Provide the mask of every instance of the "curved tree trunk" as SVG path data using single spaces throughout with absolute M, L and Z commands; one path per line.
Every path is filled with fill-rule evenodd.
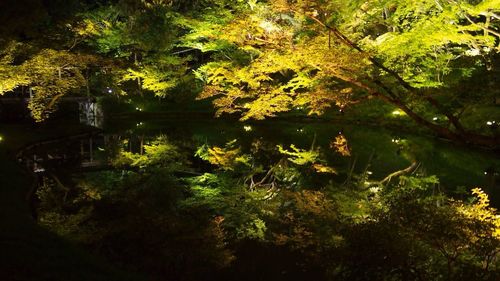
M 375 80 L 374 83 L 388 93 L 388 96 L 380 93 L 364 83 L 343 77 L 339 77 L 342 79 L 368 91 L 370 96 L 376 96 L 394 105 L 403 111 L 418 124 L 423 126 L 429 129 L 441 137 L 457 142 L 489 147 L 494 148 L 500 147 L 500 138 L 497 136 L 480 135 L 466 131 L 459 121 L 459 119 L 448 111 L 445 107 L 432 97 L 428 96 L 422 97 L 427 101 L 442 114 L 447 118 L 457 131 L 436 124 L 425 119 L 412 110 L 386 85 L 383 82 Z M 405 89 L 408 93 L 415 93 L 417 90 L 406 81 L 395 71 L 387 67 L 376 58 L 366 53 L 359 45 L 352 41 L 345 35 L 336 28 L 328 25 L 317 18 L 309 15 L 305 15 L 309 18 L 328 30 L 330 35 L 331 33 L 340 40 L 343 44 L 364 54 L 367 54 L 369 60 L 374 66 L 382 71 L 387 73 L 395 79 L 401 88 Z
M 381 94 L 380 93 L 379 97 L 388 102 L 394 105 L 403 111 L 418 124 L 423 126 L 429 129 L 441 137 L 457 142 L 489 147 L 492 148 L 496 148 L 500 146 L 500 139 L 496 136 L 491 136 L 481 135 L 465 131 L 463 128 L 457 131 L 454 131 L 446 127 L 441 126 L 431 122 L 425 119 L 416 113 L 407 106 L 402 102 L 396 99 L 393 99 Z

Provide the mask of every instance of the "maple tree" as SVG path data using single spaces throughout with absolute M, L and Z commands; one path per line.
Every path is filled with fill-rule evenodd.
M 388 136 L 377 144 L 373 133 L 365 134 L 362 142 L 373 150 L 364 171 L 357 175 L 362 158 L 355 142 L 348 142 L 347 135 L 334 133 L 327 145 L 335 155 L 335 161 L 316 142 L 316 133 L 309 149 L 302 141 L 312 130 L 300 128 L 278 142 L 266 142 L 252 122 L 239 127 L 238 138 L 211 143 L 204 137 L 189 135 L 188 139 L 160 135 L 152 138 L 145 137 L 147 125 L 140 122 L 124 135 L 106 136 L 108 143 L 91 145 L 108 169 L 68 176 L 68 188 L 53 175 L 46 176 L 37 191 L 39 224 L 118 263 L 162 279 L 165 275 L 180 280 L 199 280 L 236 264 L 246 246 L 251 264 L 278 263 L 266 253 L 282 250 L 285 263 L 294 255 L 301 259 L 285 268 L 323 276 L 317 280 L 495 280 L 499 275 L 500 221 L 486 194 L 476 187 L 469 201 L 457 199 L 464 191 L 453 200 L 442 193 L 437 177 L 427 177 L 421 154 L 435 143 L 417 142 Z M 72 0 L 55 8 L 40 0 L 32 18 L 45 20 L 16 25 L 9 35 L 0 38 L 0 95 L 14 91 L 31 92 L 28 106 L 36 122 L 44 121 L 55 109 L 64 96 L 72 94 L 104 96 L 128 95 L 127 100 L 163 99 L 176 91 L 183 93 L 204 84 L 198 98 L 212 100 L 217 110 L 216 115 L 237 114 L 242 121 L 267 119 L 292 110 L 318 115 L 343 112 L 367 102 L 368 107 L 358 107 L 361 116 L 372 109 L 387 110 L 389 118 L 404 120 L 408 117 L 446 139 L 487 146 L 498 146 L 498 136 L 491 130 L 478 129 L 468 121 L 477 111 L 490 106 L 499 93 L 496 81 L 500 49 L 500 0 L 416 1 L 394 0 L 345 1 L 335 0 Z M 368 170 L 376 154 L 400 155 L 396 161 L 407 160 L 411 165 L 375 182 L 380 174 Z M 448 154 L 442 156 L 453 168 L 461 166 L 464 158 Z M 208 125 L 206 129 L 219 140 L 228 132 Z M 488 177 L 494 179 L 495 167 L 487 168 Z M 390 168 L 397 166 L 384 158 L 380 162 Z M 292 276 L 276 269 L 279 279 Z M 138 150 L 133 137 L 142 133 Z M 452 177 L 474 165 L 463 165 Z M 346 170 L 339 163 L 350 161 Z M 381 100 L 390 106 L 379 106 Z
M 474 74 L 491 75 L 497 73 L 492 61 L 498 58 L 498 1 L 482 1 L 476 4 L 465 2 L 424 1 L 416 3 L 404 1 L 355 1 L 348 4 L 341 1 L 254 1 L 244 13 L 235 14 L 226 22 L 195 28 L 186 38 L 188 46 L 198 45 L 200 50 L 217 52 L 216 60 L 206 64 L 197 70 L 197 76 L 207 84 L 200 98 L 213 98 L 219 113 L 242 113 L 242 119 L 263 119 L 291 109 L 296 106 L 307 106 L 312 114 L 322 114 L 326 108 L 335 105 L 341 109 L 365 100 L 380 99 L 398 108 L 419 124 L 446 138 L 483 145 L 498 145 L 498 139 L 492 136 L 478 134 L 462 125 L 460 119 L 471 104 L 471 94 L 460 91 L 460 85 Z M 496 92 L 486 86 L 473 98 L 475 103 L 488 104 Z M 429 119 L 430 114 L 439 114 L 449 121 L 444 125 Z
M 85 70 L 91 65 L 97 63 L 97 59 L 92 55 L 78 54 L 51 49 L 45 49 L 41 50 L 25 61 L 21 64 L 17 64 L 13 63 L 15 59 L 19 59 L 22 54 L 23 48 L 26 52 L 27 46 L 17 42 L 11 42 L 8 48 L 4 49 L 0 65 L 0 72 L 3 79 L 0 85 L 0 96 L 21 86 L 25 86 L 29 87 L 31 95 L 28 105 L 34 119 L 38 122 L 45 120 L 49 114 L 56 110 L 61 97 L 72 91 L 77 91 L 86 85 L 88 81 L 85 76 Z

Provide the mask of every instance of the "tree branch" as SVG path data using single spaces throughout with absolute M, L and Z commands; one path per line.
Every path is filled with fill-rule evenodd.
M 386 92 L 391 97 L 389 98 L 385 97 L 364 84 L 351 78 L 343 77 L 339 77 L 342 79 L 368 91 L 373 96 L 379 96 L 392 103 L 398 106 L 404 105 L 404 107 L 400 108 L 417 122 L 431 129 L 438 131 L 441 136 L 450 137 L 455 140 L 458 139 L 458 135 L 445 128 L 437 125 L 424 119 L 412 111 L 406 106 L 402 102 L 393 91 L 388 88 L 382 81 L 377 80 L 373 81 Z M 373 63 L 376 67 L 386 72 L 396 79 L 401 86 L 410 92 L 414 92 L 417 90 L 402 78 L 399 74 L 383 65 L 380 61 L 366 53 L 361 47 L 351 40 L 336 28 L 328 25 L 317 18 L 309 15 L 306 16 L 327 29 L 346 45 L 364 54 L 367 54 L 369 61 Z M 426 100 L 439 111 L 446 116 L 456 129 L 461 133 L 465 133 L 465 130 L 457 117 L 456 117 L 445 108 L 437 100 L 427 95 L 423 97 Z
M 380 185 L 382 185 L 389 182 L 394 177 L 398 177 L 402 175 L 410 173 L 418 168 L 419 164 L 419 163 L 415 161 L 410 166 L 406 168 L 392 173 L 387 176 L 382 180 L 377 183 Z

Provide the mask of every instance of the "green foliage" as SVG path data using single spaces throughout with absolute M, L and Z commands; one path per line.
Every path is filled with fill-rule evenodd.
M 36 120 L 40 121 L 53 111 L 60 97 L 69 92 L 76 91 L 83 85 L 81 73 L 88 73 L 86 84 L 99 90 L 112 84 L 117 93 L 150 92 L 164 98 L 194 75 L 206 85 L 199 98 L 212 100 L 217 110 L 217 115 L 238 113 L 242 120 L 273 117 L 296 107 L 307 109 L 309 114 L 323 114 L 335 106 L 342 110 L 349 105 L 376 98 L 413 113 L 409 117 L 444 137 L 453 138 L 455 134 L 475 143 L 468 129 L 487 130 L 468 124 L 462 126 L 459 119 L 464 118 L 470 105 L 491 103 L 497 92 L 488 82 L 468 88 L 461 87 L 480 77 L 491 80 L 496 76 L 494 65 L 498 58 L 499 26 L 497 0 L 451 2 L 430 0 L 411 2 L 398 0 L 376 1 L 250 1 L 208 0 L 198 1 L 136 1 L 121 0 L 91 5 L 73 5 L 67 8 L 71 13 L 62 25 L 53 26 L 54 38 L 32 40 L 33 50 L 15 57 L 15 44 L 2 44 L 0 93 L 15 90 L 21 86 L 33 86 L 39 93 L 30 106 Z M 32 59 L 32 64 L 63 64 L 45 50 L 60 52 L 59 59 L 76 61 L 73 72 L 64 67 L 63 79 L 53 79 L 51 73 L 35 73 L 21 66 Z M 98 63 L 80 63 L 89 57 L 79 54 L 89 52 L 99 55 Z M 443 115 L 443 121 L 433 122 L 433 114 Z M 59 15 L 64 8 L 57 7 L 53 11 Z M 50 62 L 39 59 L 44 56 L 53 58 Z M 448 119 L 454 126 L 450 129 L 444 119 Z M 88 64 L 94 64 L 99 70 L 90 69 Z M 68 51 L 61 51 L 61 46 L 68 47 Z
M 27 106 L 31 110 L 33 118 L 38 122 L 43 121 L 49 114 L 53 112 L 60 98 L 72 91 L 78 90 L 86 85 L 86 80 L 83 74 L 83 70 L 90 64 L 95 63 L 95 58 L 91 56 L 79 54 L 73 54 L 63 51 L 59 51 L 47 49 L 41 51 L 22 65 L 23 71 L 27 74 L 31 81 L 30 86 L 34 92 L 34 95 Z
M 386 65 L 402 74 L 403 78 L 416 87 L 436 87 L 443 86 L 445 80 L 454 69 L 453 62 L 463 55 L 470 56 L 477 52 L 487 55 L 496 47 L 496 39 L 494 34 L 483 33 L 482 23 L 467 22 L 468 17 L 473 17 L 473 10 L 485 12 L 494 7 L 495 3 L 482 3 L 482 8 L 468 4 L 463 1 L 452 3 L 428 0 L 416 2 L 398 1 L 386 1 L 381 5 L 375 1 L 364 5 L 365 13 L 356 13 L 361 18 L 349 26 L 355 31 L 359 31 L 360 36 L 367 36 L 361 40 L 364 47 L 375 52 L 385 61 Z M 367 27 L 370 23 L 379 25 L 379 32 L 375 33 Z M 384 14 L 384 19 L 372 21 L 376 13 Z M 453 81 L 445 81 L 449 83 Z
M 200 176 L 192 178 L 186 180 L 190 187 L 193 196 L 185 200 L 184 204 L 192 206 L 192 205 L 201 206 L 208 206 L 209 208 L 213 208 L 218 209 L 222 207 L 221 194 L 226 183 L 224 179 L 214 174 L 206 173 Z
M 13 65 L 14 60 L 16 56 L 16 50 L 21 47 L 21 44 L 16 42 L 11 42 L 0 51 L 0 95 L 4 94 L 11 91 L 20 86 L 29 84 L 30 80 L 28 76 L 23 72 L 20 66 Z
M 141 87 L 146 90 L 154 92 L 156 96 L 164 97 L 170 89 L 174 88 L 177 84 L 177 77 L 170 77 L 171 73 L 165 72 L 160 71 L 154 67 L 145 67 L 138 71 L 132 69 L 128 69 L 126 75 L 124 75 L 121 81 L 141 81 Z
M 237 234 L 236 232 L 237 237 L 249 239 L 262 240 L 264 240 L 266 231 L 267 229 L 266 224 L 262 219 L 258 218 L 257 218 L 249 222 L 248 222 L 248 223 L 238 230 Z
M 243 239 L 251 239 L 264 240 L 266 231 L 266 223 L 260 217 L 264 214 L 261 209 L 262 203 L 261 199 L 266 195 L 262 192 L 248 193 L 247 189 L 235 180 L 222 174 L 210 174 L 206 173 L 201 176 L 186 179 L 190 191 L 192 195 L 184 200 L 181 204 L 184 208 L 202 207 L 206 208 L 211 212 L 223 218 L 221 225 L 225 230 L 228 238 L 240 240 Z
M 261 120 L 287 111 L 296 106 L 309 108 L 309 114 L 322 114 L 334 105 L 341 109 L 366 100 L 378 98 L 413 114 L 407 115 L 418 123 L 444 137 L 453 138 L 454 133 L 470 139 L 464 133 L 468 129 L 461 125 L 464 109 L 473 104 L 470 94 L 478 89 L 467 91 L 462 88 L 463 83 L 473 83 L 472 76 L 479 73 L 494 75 L 493 61 L 498 55 L 498 17 L 495 13 L 498 3 L 494 1 L 483 1 L 479 3 L 434 1 L 412 2 L 395 0 L 391 1 L 352 1 L 348 3 L 321 1 L 261 1 L 254 4 L 244 13 L 235 13 L 224 26 L 209 21 L 191 27 L 195 29 L 200 26 L 198 41 L 203 44 L 188 45 L 204 52 L 210 51 L 212 60 L 196 70 L 196 76 L 207 84 L 199 98 L 210 98 L 217 109 L 217 116 L 236 113 L 241 115 L 241 120 L 254 119 Z M 494 90 L 484 85 L 480 91 L 488 94 L 473 97 L 476 101 L 491 102 Z M 447 128 L 445 122 L 432 122 L 435 113 L 452 122 L 454 129 Z
M 411 279 L 423 278 L 437 280 L 455 280 L 470 279 L 493 280 L 498 274 L 498 263 L 495 257 L 500 241 L 496 236 L 498 218 L 494 210 L 488 207 L 483 193 L 475 189 L 474 193 L 484 197 L 476 204 L 469 205 L 465 203 L 447 199 L 434 188 L 438 180 L 434 177 L 429 178 L 403 178 L 401 183 L 381 196 L 381 200 L 375 209 L 370 220 L 352 227 L 346 237 L 352 237 L 352 231 L 357 234 L 360 239 L 348 239 L 349 250 L 363 247 L 370 255 L 363 257 L 361 252 L 355 253 L 353 259 L 359 258 L 359 263 L 370 276 L 379 276 L 384 278 Z M 369 237 L 390 231 L 392 237 L 382 238 L 370 246 Z M 384 254 L 386 260 L 382 263 L 368 259 Z M 363 240 L 362 236 L 366 236 L 367 240 Z M 484 217 L 483 223 L 478 222 Z
M 57 104 L 62 97 L 68 94 L 79 90 L 86 85 L 86 79 L 83 74 L 85 69 L 91 65 L 96 63 L 96 57 L 89 55 L 79 54 L 51 49 L 43 49 L 38 51 L 28 59 L 21 60 L 30 51 L 30 47 L 20 43 L 12 42 L 0 55 L 0 74 L 3 78 L 0 87 L 0 94 L 7 92 L 12 91 L 21 86 L 28 86 L 33 92 L 33 96 L 30 100 L 28 106 L 35 121 L 40 122 L 44 120 L 53 112 L 57 109 Z M 23 61 L 19 64 L 19 60 Z
M 359 67 L 346 61 L 349 55 L 348 50 L 329 50 L 325 38 L 304 42 L 294 46 L 293 50 L 278 46 L 269 50 L 264 49 L 247 64 L 240 66 L 238 62 L 227 61 L 208 63 L 197 70 L 197 76 L 208 84 L 200 98 L 207 98 L 218 97 L 214 100 L 214 104 L 219 110 L 216 114 L 242 112 L 243 116 L 240 120 L 255 119 L 262 119 L 269 117 L 276 116 L 276 113 L 288 111 L 293 106 L 309 105 L 311 114 L 323 112 L 329 102 L 343 107 L 352 90 L 339 83 L 332 83 L 327 86 L 318 85 L 324 78 L 333 73 L 346 80 L 342 69 L 347 69 Z M 243 50 L 253 57 L 252 51 Z
M 102 6 L 94 10 L 82 14 L 82 18 L 79 23 L 72 27 L 77 36 L 84 42 L 94 47 L 101 53 L 118 57 L 126 57 L 138 51 L 142 52 L 170 50 L 175 39 L 176 29 L 172 22 L 174 15 L 168 8 L 158 5 L 146 9 L 142 9 L 138 7 L 116 6 L 108 5 L 110 6 Z
M 196 151 L 195 155 L 209 162 L 214 165 L 219 166 L 223 170 L 229 171 L 233 171 L 236 169 L 247 168 L 251 166 L 250 162 L 252 158 L 250 155 L 241 153 L 241 149 L 235 145 L 237 141 L 236 139 L 227 143 L 224 148 L 218 147 L 216 146 L 210 147 L 207 145 L 200 146 Z
M 114 161 L 114 165 L 118 166 L 129 165 L 133 167 L 146 168 L 165 168 L 169 171 L 173 171 L 181 168 L 185 166 L 187 162 L 185 155 L 181 153 L 178 147 L 170 142 L 165 136 L 159 136 L 148 145 L 143 145 L 144 153 L 142 154 L 134 153 L 126 151 L 122 151 Z
M 289 150 L 259 141 L 252 144 L 253 155 L 249 165 L 243 165 L 235 160 L 245 154 L 243 148 L 232 141 L 217 149 L 206 144 L 197 150 L 196 155 L 222 168 L 203 171 L 197 176 L 181 177 L 176 171 L 179 163 L 187 166 L 184 155 L 191 153 L 180 149 L 163 136 L 146 145 L 143 153 L 121 153 L 121 170 L 91 173 L 72 179 L 77 185 L 67 188 L 47 179 L 37 194 L 40 200 L 39 219 L 43 225 L 72 240 L 94 249 L 112 259 L 158 276 L 183 272 L 188 268 L 198 277 L 227 266 L 236 258 L 242 258 L 237 248 L 249 242 L 275 250 L 286 249 L 288 255 L 299 255 L 301 262 L 299 268 L 329 274 L 327 280 L 453 280 L 494 280 L 500 272 L 497 255 L 500 244 L 500 221 L 496 210 L 490 207 L 487 196 L 479 189 L 472 190 L 477 199 L 465 202 L 449 198 L 441 193 L 437 177 L 400 177 L 399 182 L 388 185 L 383 188 L 362 189 L 346 187 L 331 181 L 327 184 L 305 185 L 303 180 L 314 165 L 320 163 L 318 150 L 315 156 L 293 145 Z M 252 247 L 248 255 L 262 259 L 266 258 Z M 179 256 L 183 256 L 183 264 L 169 267 Z M 198 265 L 201 260 L 212 269 Z M 154 268 L 166 268 L 157 272 Z
M 494 77 L 499 48 L 498 0 L 472 1 L 409 1 L 395 0 L 373 1 L 318 1 L 142 0 L 105 2 L 80 14 L 66 25 L 73 33 L 72 39 L 51 48 L 40 42 L 33 46 L 12 42 L 0 50 L 0 95 L 27 85 L 34 93 L 29 105 L 35 120 L 41 121 L 54 111 L 61 98 L 68 93 L 77 92 L 95 77 L 126 91 L 143 89 L 164 98 L 192 72 L 205 86 L 199 98 L 212 100 L 219 116 L 225 113 L 241 114 L 241 120 L 269 118 L 296 107 L 306 107 L 309 114 L 322 114 L 334 106 L 341 109 L 365 100 L 379 98 L 412 114 L 406 115 L 422 122 L 435 116 L 449 120 L 430 122 L 440 129 L 448 129 L 453 118 L 475 113 L 475 106 L 495 97 L 496 87 L 479 85 L 461 90 L 479 76 Z M 222 146 L 201 145 L 195 155 L 215 166 L 201 171 L 201 176 L 179 179 L 173 175 L 181 170 L 190 172 L 188 157 L 175 143 L 162 136 L 140 147 L 141 153 L 120 150 L 113 164 L 123 172 L 104 172 L 75 179 L 76 185 L 68 188 L 47 179 L 37 193 L 40 203 L 40 223 L 59 234 L 99 251 L 110 259 L 151 271 L 162 278 L 180 272 L 190 275 L 185 279 L 200 280 L 213 268 L 226 267 L 234 258 L 226 245 L 236 246 L 246 239 L 300 253 L 314 269 L 328 272 L 334 280 L 496 280 L 499 275 L 500 222 L 497 211 L 489 206 L 488 197 L 479 189 L 472 190 L 476 199 L 469 203 L 450 199 L 438 191 L 438 178 L 400 177 L 400 182 L 381 189 L 338 191 L 332 180 L 329 188 L 304 184 L 311 171 L 334 174 L 336 170 L 326 165 L 318 149 L 304 150 L 292 144 L 288 150 L 283 145 L 260 151 L 256 143 L 250 156 L 235 139 Z M 429 148 L 402 141 L 397 148 L 404 158 L 415 161 Z M 345 157 L 351 154 L 346 138 L 341 134 L 331 141 L 331 147 Z M 85 55 L 90 50 L 101 57 Z M 454 123 L 456 132 L 466 132 Z M 60 50 L 61 46 L 70 46 L 69 50 Z
M 319 155 L 318 151 L 314 150 L 305 150 L 297 148 L 293 143 L 290 147 L 292 151 L 285 150 L 281 145 L 278 145 L 279 152 L 285 155 L 291 156 L 288 160 L 298 165 L 302 165 L 311 164 L 315 163 L 318 159 Z

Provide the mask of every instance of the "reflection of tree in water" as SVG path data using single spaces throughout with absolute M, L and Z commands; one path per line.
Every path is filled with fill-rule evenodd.
M 447 199 L 436 187 L 437 178 L 403 177 L 396 175 L 377 190 L 368 188 L 360 183 L 361 175 L 356 175 L 353 184 L 344 186 L 331 181 L 318 185 L 314 179 L 324 174 L 316 165 L 327 165 L 318 146 L 305 149 L 294 146 L 277 146 L 275 142 L 257 138 L 245 143 L 236 140 L 217 145 L 197 141 L 198 149 L 182 147 L 188 142 L 160 135 L 156 137 L 132 137 L 142 148 L 130 144 L 130 138 L 116 136 L 108 139 L 106 150 L 114 168 L 110 170 L 75 175 L 65 191 L 53 180 L 46 180 L 38 193 L 40 201 L 39 222 L 67 238 L 93 249 L 118 263 L 160 276 L 167 273 L 182 280 L 208 275 L 237 276 L 249 269 L 243 265 L 256 257 L 259 264 L 269 263 L 279 255 L 283 260 L 298 258 L 302 261 L 292 265 L 276 264 L 275 268 L 289 278 L 296 268 L 325 280 L 330 273 L 342 280 L 355 280 L 360 277 L 359 264 L 372 276 L 424 276 L 431 279 L 464 276 L 463 267 L 470 268 L 472 275 L 495 276 L 498 264 L 494 257 L 500 241 L 496 235 L 500 225 L 484 199 L 472 204 Z M 193 165 L 192 154 L 209 165 L 203 166 Z M 266 254 L 265 248 L 275 249 L 277 256 Z M 481 191 L 475 191 L 476 195 L 485 198 Z M 335 177 L 333 173 L 326 173 L 326 177 Z M 274 276 L 273 269 L 266 269 Z

